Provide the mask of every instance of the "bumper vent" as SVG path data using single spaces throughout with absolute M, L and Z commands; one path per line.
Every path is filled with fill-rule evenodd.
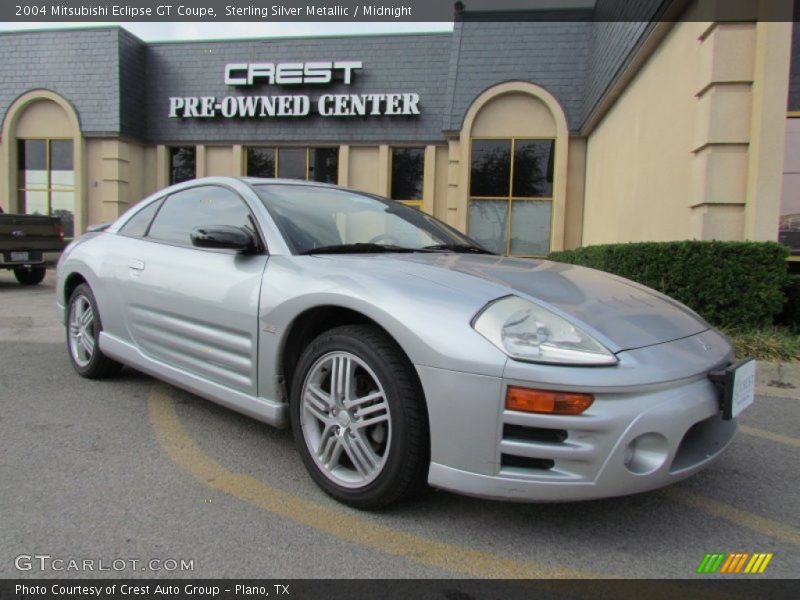
M 503 438 L 507 440 L 513 440 L 548 443 L 563 443 L 567 438 L 567 431 L 562 429 L 555 429 L 531 427 L 509 424 L 503 424 Z
M 526 469 L 543 470 L 549 470 L 553 468 L 555 463 L 552 459 L 535 458 L 519 456 L 507 454 L 501 454 L 501 467 L 510 467 Z
M 670 473 L 677 473 L 703 464 L 721 452 L 731 440 L 736 430 L 736 420 L 723 420 L 720 413 L 713 416 L 696 423 L 685 434 L 679 446 L 670 468 Z

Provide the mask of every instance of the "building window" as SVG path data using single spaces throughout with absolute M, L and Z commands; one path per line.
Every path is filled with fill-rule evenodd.
M 508 139 L 472 139 L 469 215 L 469 235 L 488 249 L 498 253 L 521 256 L 544 256 L 550 251 L 555 139 L 530 139 L 512 138 Z
M 196 149 L 193 145 L 186 147 L 170 147 L 170 184 L 176 184 L 196 178 Z
M 246 176 L 257 177 L 274 178 L 276 175 L 276 149 L 267 147 L 251 147 L 246 149 Z
M 418 208 L 422 206 L 424 174 L 424 162 L 425 148 L 406 148 L 398 147 L 392 149 L 391 160 L 391 187 L 390 194 L 392 199 L 397 200 L 405 204 Z
M 789 248 L 792 259 L 800 259 L 800 113 L 790 113 L 787 123 L 781 200 L 778 240 Z
M 27 139 L 18 141 L 19 203 L 21 211 L 28 214 L 38 214 L 60 217 L 65 237 L 70 238 L 74 236 L 75 180 L 72 139 Z
M 284 148 L 266 147 L 248 147 L 246 154 L 246 172 L 247 176 L 271 178 L 275 177 L 313 181 L 336 184 L 338 180 L 338 156 L 339 152 L 337 147 L 288 147 Z

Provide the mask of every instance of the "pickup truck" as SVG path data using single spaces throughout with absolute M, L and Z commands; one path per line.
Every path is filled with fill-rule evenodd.
M 21 285 L 37 285 L 44 279 L 46 272 L 46 264 L 44 253 L 62 251 L 65 245 L 60 218 L 37 215 L 4 214 L 0 207 L 0 269 L 13 270 L 16 278 Z

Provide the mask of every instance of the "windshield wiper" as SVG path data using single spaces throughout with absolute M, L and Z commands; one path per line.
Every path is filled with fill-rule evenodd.
M 461 244 L 456 243 L 452 244 L 441 244 L 425 246 L 422 250 L 439 251 L 450 251 L 458 253 L 492 254 L 493 253 L 479 247 L 466 244 Z
M 397 253 L 402 252 L 406 253 L 419 251 L 415 249 L 400 246 L 371 243 L 353 243 L 349 244 L 343 244 L 323 246 L 303 251 L 298 254 L 302 255 L 323 254 L 344 254 L 367 253 Z

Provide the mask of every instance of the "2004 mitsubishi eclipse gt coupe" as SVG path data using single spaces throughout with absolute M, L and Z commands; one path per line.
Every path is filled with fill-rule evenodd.
M 68 246 L 58 264 L 57 304 L 67 331 L 67 350 L 75 371 L 87 378 L 103 378 L 117 373 L 124 364 L 270 424 L 292 427 L 299 452 L 313 480 L 335 499 L 360 508 L 378 508 L 408 496 L 426 485 L 479 497 L 531 501 L 581 500 L 642 492 L 680 480 L 709 465 L 733 439 L 738 413 L 754 400 L 754 361 L 736 362 L 728 341 L 688 308 L 646 287 L 594 270 L 546 261 L 498 257 L 434 217 L 390 200 L 334 186 L 286 180 L 207 178 L 172 186 L 140 202 L 112 224 L 95 228 Z

